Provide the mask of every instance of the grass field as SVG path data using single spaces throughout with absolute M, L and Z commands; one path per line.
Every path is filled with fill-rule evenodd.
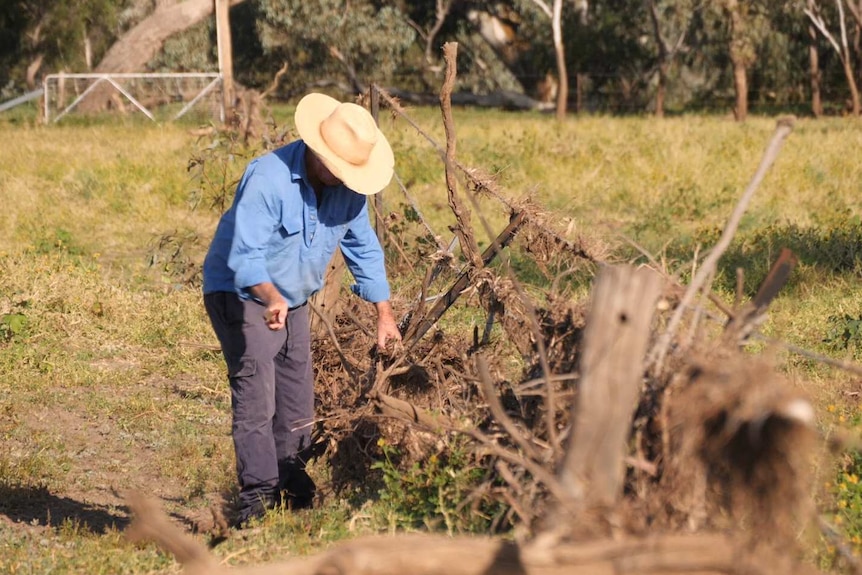
M 202 183 L 188 169 L 189 161 L 219 147 L 217 135 L 197 136 L 189 124 L 156 125 L 135 120 L 40 125 L 22 114 L 0 119 L 0 326 L 0 547 L 0 573 L 172 573 L 178 566 L 153 546 L 135 547 L 121 537 L 128 520 L 122 493 L 134 488 L 159 497 L 169 512 L 188 526 L 205 521 L 211 501 L 234 488 L 228 392 L 222 363 L 197 290 L 181 280 L 199 262 L 219 215 L 204 200 L 191 209 Z M 645 260 L 635 243 L 684 279 L 690 274 L 692 257 L 711 247 L 757 166 L 776 119 L 759 117 L 740 125 L 723 117 L 685 116 L 658 120 L 651 118 L 571 117 L 565 123 L 537 114 L 455 110 L 460 162 L 493 174 L 509 199 L 533 196 L 562 228 L 609 243 L 614 261 Z M 862 358 L 862 292 L 858 285 L 862 263 L 862 122 L 835 117 L 822 120 L 800 119 L 755 197 L 723 262 L 714 288 L 729 302 L 733 299 L 736 268 L 745 270 L 745 296 L 752 296 L 781 247 L 791 247 L 801 260 L 761 330 L 771 338 L 831 358 L 855 362 Z M 360 493 L 354 499 L 330 499 L 322 509 L 271 517 L 255 532 L 232 537 L 213 551 L 229 565 L 253 563 L 309 552 L 358 533 L 392 530 L 401 525 L 392 503 Z M 396 151 L 396 171 L 431 227 L 448 240 L 451 222 L 439 153 L 405 121 L 385 117 L 380 124 Z M 783 368 L 812 397 L 823 430 L 862 425 L 860 377 L 779 347 Z M 819 470 L 836 521 L 857 544 L 862 536 L 862 462 L 848 454 L 839 468 Z M 438 109 L 411 109 L 407 111 L 436 142 L 446 142 Z M 239 175 L 250 151 L 215 165 L 210 159 L 208 177 L 230 182 Z M 508 214 L 491 199 L 480 210 L 492 229 L 500 229 Z M 405 200 L 394 184 L 384 194 L 386 209 L 399 212 Z M 409 279 L 392 278 L 397 289 L 412 295 L 417 289 Z M 290 127 L 289 108 L 274 111 L 281 127 Z

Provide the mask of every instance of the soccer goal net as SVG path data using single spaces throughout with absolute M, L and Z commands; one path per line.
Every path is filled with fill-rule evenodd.
M 143 73 L 139 74 L 54 74 L 46 76 L 43 82 L 45 123 L 56 122 L 71 114 L 126 113 L 139 113 L 154 121 L 171 121 L 185 116 L 207 121 L 224 119 L 224 111 L 221 93 L 221 76 L 216 73 Z

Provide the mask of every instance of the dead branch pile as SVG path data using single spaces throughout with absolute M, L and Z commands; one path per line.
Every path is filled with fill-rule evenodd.
M 331 493 L 369 480 L 371 463 L 381 458 L 378 439 L 398 447 L 406 465 L 445 453 L 455 438 L 469 439 L 475 464 L 486 470 L 469 501 L 495 500 L 499 505 L 489 528 L 518 534 L 512 542 L 498 538 L 407 536 L 356 540 L 317 557 L 255 569 L 255 573 L 379 574 L 736 573 L 815 573 L 804 561 L 808 533 L 815 529 L 810 472 L 818 452 L 812 407 L 767 358 L 749 356 L 741 350 L 780 285 L 764 286 L 768 296 L 740 309 L 720 305 L 726 323 L 705 326 L 701 303 L 716 299 L 708 283 L 747 202 L 792 126 L 780 121 L 760 168 L 720 240 L 689 286 L 678 285 L 657 267 L 615 265 L 598 242 L 571 240 L 534 206 L 507 203 L 491 179 L 457 164 L 447 95 L 454 77 L 455 46 L 445 46 L 448 75 L 441 98 L 448 145 L 441 153 L 461 257 L 439 253 L 426 255 L 427 270 L 418 291 L 393 300 L 404 315 L 404 347 L 387 355 L 370 348 L 373 312 L 353 300 L 336 311 L 316 309 L 322 323 L 315 345 L 319 407 L 318 453 L 333 466 Z M 221 569 L 144 500 L 134 500 L 136 535 L 156 540 L 180 559 L 190 573 L 219 573 Z M 458 177 L 466 179 L 467 199 L 480 192 L 499 197 L 511 214 L 510 224 L 484 252 L 479 253 Z M 523 250 L 551 280 L 547 289 L 526 288 L 509 266 L 490 266 L 508 244 Z M 487 321 L 466 334 L 448 332 L 439 320 L 458 300 L 479 307 Z M 596 273 L 590 300 L 575 302 L 560 279 L 579 270 Z M 429 305 L 425 304 L 435 281 L 448 287 Z M 393 110 L 412 122 L 394 98 L 380 94 Z M 490 337 L 491 325 L 498 325 L 505 337 Z

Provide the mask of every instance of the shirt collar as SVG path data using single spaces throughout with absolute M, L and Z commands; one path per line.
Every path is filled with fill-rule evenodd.
M 292 160 L 289 163 L 292 181 L 303 181 L 308 185 L 310 185 L 307 174 L 305 158 L 307 147 L 307 145 L 300 139 L 295 147 Z

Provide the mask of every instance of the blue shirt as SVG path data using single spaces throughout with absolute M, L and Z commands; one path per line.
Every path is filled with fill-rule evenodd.
M 239 183 L 232 206 L 221 218 L 203 265 L 203 290 L 204 294 L 221 291 L 235 292 L 243 299 L 252 298 L 247 288 L 265 282 L 272 282 L 292 307 L 302 304 L 322 287 L 325 272 L 336 249 L 340 246 L 346 263 L 356 282 L 350 289 L 365 300 L 374 303 L 390 299 L 390 290 L 385 271 L 383 253 L 369 220 L 366 196 L 357 193 L 342 185 L 324 188 L 319 205 L 306 173 L 305 160 L 306 144 L 298 140 L 250 162 Z

